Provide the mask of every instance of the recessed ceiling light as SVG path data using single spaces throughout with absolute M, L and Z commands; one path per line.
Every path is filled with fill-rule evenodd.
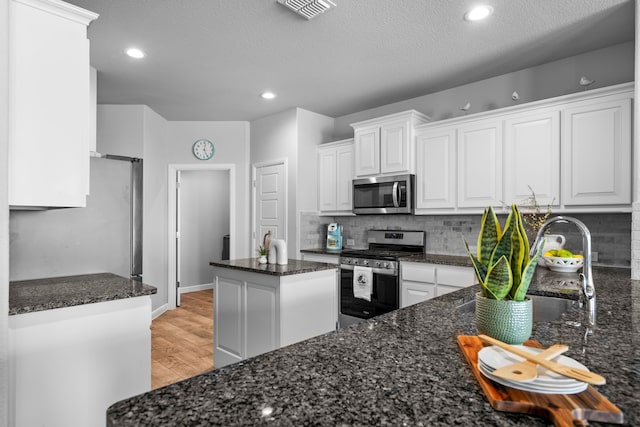
M 137 48 L 129 48 L 125 51 L 127 55 L 133 58 L 140 59 L 145 57 L 145 53 L 139 49 Z
M 464 15 L 464 19 L 468 21 L 476 21 L 485 19 L 493 13 L 493 7 L 486 5 L 480 5 L 475 7 L 470 10 Z
M 267 100 L 274 99 L 276 96 L 276 94 L 272 92 L 267 91 L 262 93 L 261 94 L 260 96 L 264 99 L 269 99 Z

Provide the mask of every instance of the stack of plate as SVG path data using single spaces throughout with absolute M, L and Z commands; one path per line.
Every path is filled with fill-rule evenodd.
M 524 359 L 507 351 L 495 346 L 490 346 L 482 349 L 478 354 L 478 367 L 481 373 L 488 378 L 498 383 L 509 387 L 526 391 L 549 394 L 574 394 L 584 391 L 588 386 L 588 384 L 556 373 L 537 365 L 538 375 L 535 379 L 524 381 L 514 381 L 498 377 L 492 374 L 493 371 L 499 368 L 523 361 Z M 564 356 L 560 356 L 552 360 L 558 363 L 572 367 L 588 370 L 585 366 L 573 359 Z M 520 347 L 532 353 L 537 354 L 543 351 L 542 349 L 533 348 L 519 345 L 515 347 Z

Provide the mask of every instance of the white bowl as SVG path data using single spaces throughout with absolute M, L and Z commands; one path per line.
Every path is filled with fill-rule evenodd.
M 583 266 L 584 260 L 583 258 L 570 258 L 551 256 L 541 256 L 545 264 L 551 271 L 562 272 L 576 272 Z

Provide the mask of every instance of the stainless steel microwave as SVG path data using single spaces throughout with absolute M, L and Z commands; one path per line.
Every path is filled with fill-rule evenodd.
M 414 195 L 415 179 L 415 175 L 404 175 L 366 178 L 353 180 L 353 214 L 412 214 L 414 210 L 415 199 Z

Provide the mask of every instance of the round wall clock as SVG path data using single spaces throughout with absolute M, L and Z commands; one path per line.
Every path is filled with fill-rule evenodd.
M 204 139 L 198 139 L 193 145 L 192 150 L 195 157 L 200 160 L 208 160 L 213 158 L 215 152 L 215 148 L 213 144 L 210 140 Z

